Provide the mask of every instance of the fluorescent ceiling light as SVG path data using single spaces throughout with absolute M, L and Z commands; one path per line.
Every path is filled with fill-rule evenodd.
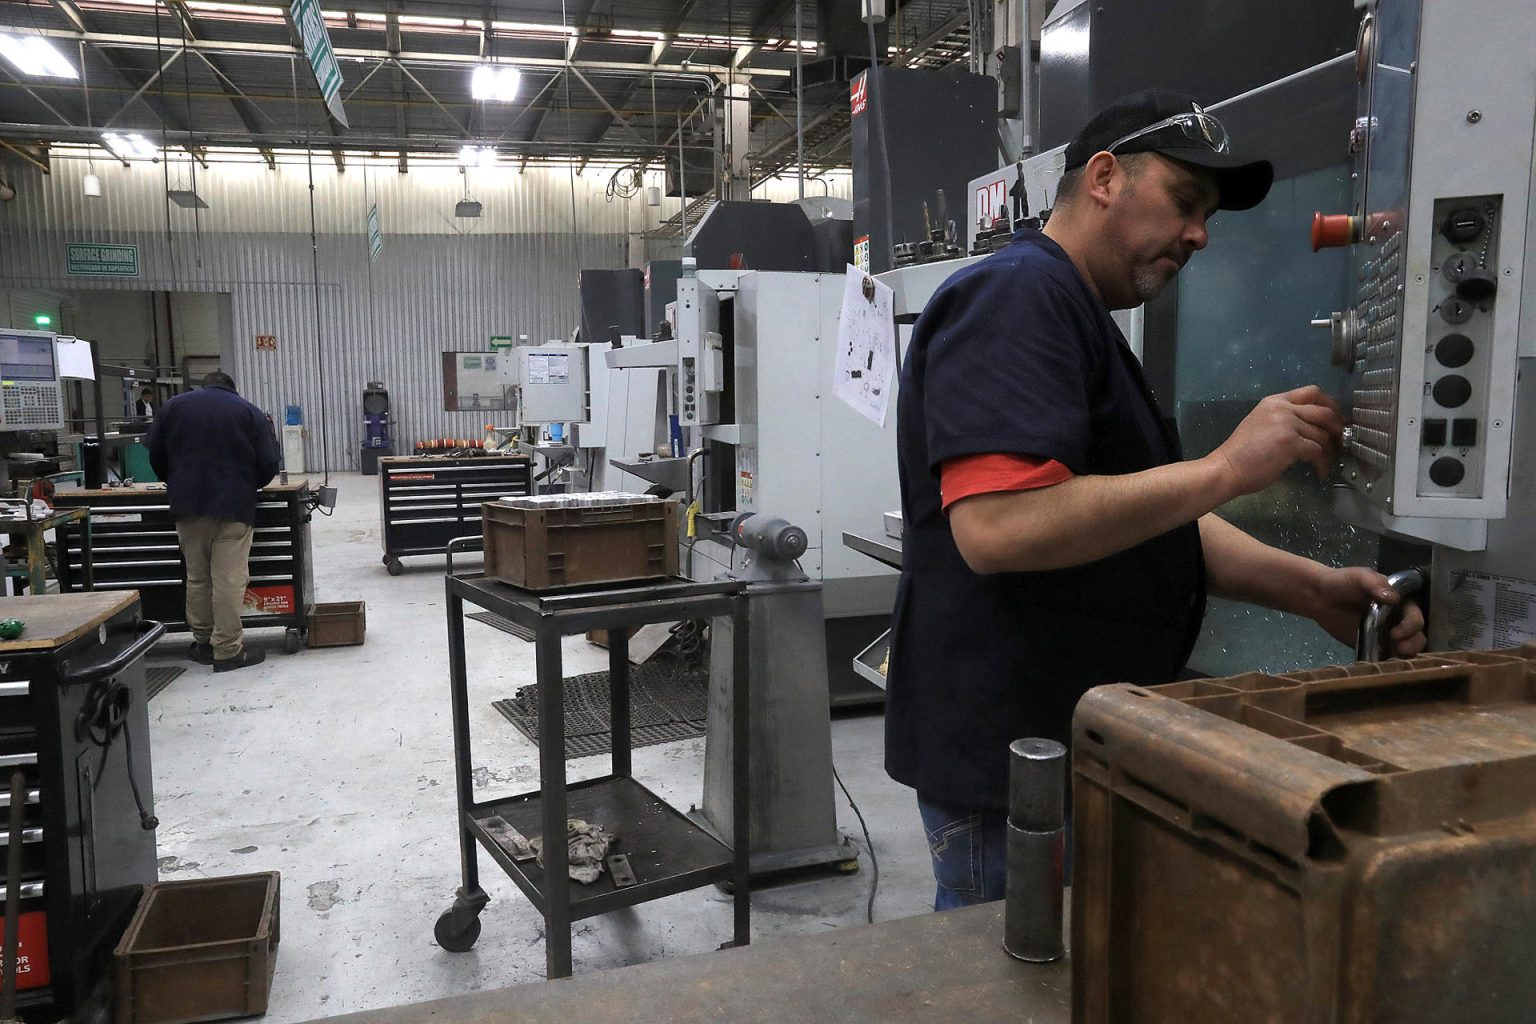
M 104 144 L 121 159 L 156 159 L 160 150 L 138 133 L 127 133 L 122 135 L 112 132 L 105 132 L 102 137 Z
M 478 101 L 513 102 L 516 97 L 520 83 L 520 73 L 517 68 L 509 66 L 482 64 L 474 69 L 471 80 L 471 96 Z
M 496 163 L 497 157 L 496 149 L 490 146 L 463 145 L 459 151 L 458 163 L 462 167 L 476 167 L 483 168 L 492 166 Z
M 79 74 L 75 67 L 69 63 L 47 38 L 39 36 L 22 36 L 0 33 L 0 54 L 24 74 L 37 77 L 77 79 Z

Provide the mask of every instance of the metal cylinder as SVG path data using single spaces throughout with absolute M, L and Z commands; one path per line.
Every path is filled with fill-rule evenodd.
M 1007 844 L 1007 867 L 1004 948 L 1012 957 L 1031 962 L 1051 962 L 1065 955 L 1063 935 L 1063 884 L 1065 861 L 1065 784 L 1066 746 L 1050 739 L 1019 739 L 1010 745 L 1010 799 Z
M 1046 832 L 1062 827 L 1065 815 L 1066 746 L 1051 739 L 1025 738 L 1016 740 L 1010 745 L 1009 820 L 1024 830 Z

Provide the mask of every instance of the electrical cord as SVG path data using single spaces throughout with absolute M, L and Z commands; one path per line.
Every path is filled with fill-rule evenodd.
M 123 737 L 125 752 L 125 768 L 143 829 L 150 832 L 158 827 L 159 821 L 145 806 L 133 769 L 132 743 L 129 716 L 133 702 L 133 693 L 129 687 L 115 679 L 94 685 L 85 698 L 75 723 L 77 738 L 87 740 L 102 751 L 101 760 L 92 788 L 98 787 L 105 776 L 105 768 L 111 745 L 119 734 Z
M 866 851 L 870 858 L 872 870 L 872 883 L 868 898 L 866 911 L 867 923 L 874 924 L 873 907 L 879 884 L 879 870 L 878 861 L 867 824 L 858 806 L 838 773 L 834 762 L 832 766 L 833 776 L 853 810 L 859 822 L 864 835 Z
M 610 177 L 606 187 L 606 200 L 611 202 L 616 198 L 628 200 L 638 195 L 644 186 L 645 163 L 639 161 L 617 168 Z

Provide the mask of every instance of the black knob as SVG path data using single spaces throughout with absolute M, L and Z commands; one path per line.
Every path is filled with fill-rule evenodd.
M 1468 271 L 1456 285 L 1456 295 L 1472 303 L 1480 303 L 1492 298 L 1496 294 L 1498 285 L 1496 275 L 1487 269 L 1477 268 Z
M 1481 235 L 1486 225 L 1486 221 L 1482 212 L 1473 206 L 1454 211 L 1444 222 L 1441 229 L 1442 235 L 1453 244 L 1465 244 L 1473 241 Z
M 1444 408 L 1450 409 L 1457 408 L 1465 404 L 1471 396 L 1472 388 L 1470 381 L 1465 377 L 1453 374 L 1444 377 L 1435 382 L 1432 389 L 1432 396 L 1437 403 Z
M 1461 460 L 1451 457 L 1442 457 L 1432 463 L 1429 472 L 1432 482 L 1439 486 L 1448 488 L 1453 487 L 1460 483 L 1465 475 L 1465 468 Z
M 1474 342 L 1467 336 L 1459 333 L 1453 333 L 1445 336 L 1435 345 L 1434 354 L 1439 363 L 1449 368 L 1456 368 L 1466 365 L 1472 358 L 1475 352 Z

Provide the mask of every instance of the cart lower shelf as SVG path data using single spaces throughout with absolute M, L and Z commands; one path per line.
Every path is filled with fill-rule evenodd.
M 572 784 L 566 789 L 567 816 L 600 825 L 617 839 L 609 852 L 626 854 L 637 883 L 620 889 L 606 870 L 593 884 L 570 883 L 570 904 L 572 921 L 733 878 L 734 862 L 731 849 L 632 778 L 607 777 Z M 537 792 L 475 805 L 465 816 L 465 824 L 541 912 L 545 911 L 544 872 L 535 860 L 515 862 L 479 824 L 480 820 L 497 814 L 530 840 L 542 833 L 542 800 Z

